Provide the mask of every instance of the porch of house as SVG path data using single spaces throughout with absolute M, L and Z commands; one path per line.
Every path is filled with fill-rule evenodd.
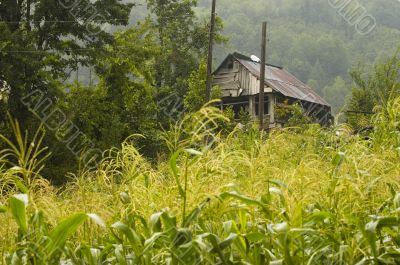
M 255 95 L 249 95 L 234 97 L 223 97 L 220 105 L 220 109 L 224 111 L 227 107 L 231 106 L 233 110 L 235 115 L 235 119 L 238 120 L 240 116 L 240 111 L 242 110 L 249 114 L 254 122 L 259 122 L 259 94 Z M 283 126 L 283 122 L 276 118 L 275 112 L 276 96 L 272 93 L 266 93 L 264 97 L 264 122 L 265 128 L 263 129 L 268 129 Z

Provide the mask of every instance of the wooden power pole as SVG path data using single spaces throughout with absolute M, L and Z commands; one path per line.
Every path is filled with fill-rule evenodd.
M 266 56 L 266 42 L 267 22 L 263 22 L 262 27 L 262 37 L 261 52 L 260 73 L 260 78 L 259 99 L 259 112 L 260 130 L 264 130 L 264 96 L 265 76 Z
M 216 12 L 215 14 L 216 8 L 216 0 L 212 0 L 211 22 L 210 26 L 209 37 L 208 61 L 207 66 L 207 74 L 206 93 L 205 98 L 206 102 L 210 101 L 211 97 L 212 81 L 212 70 L 213 50 L 214 34 L 215 22 Z

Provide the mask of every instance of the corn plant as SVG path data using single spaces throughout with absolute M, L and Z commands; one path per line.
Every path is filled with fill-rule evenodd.
M 3 189 L 8 187 L 9 182 L 15 185 L 23 192 L 27 192 L 31 188 L 35 186 L 35 179 L 41 179 L 40 173 L 44 167 L 44 161 L 51 155 L 47 151 L 48 147 L 42 147 L 42 143 L 45 136 L 44 127 L 40 126 L 34 134 L 32 139 L 29 139 L 29 135 L 28 132 L 22 133 L 21 129 L 18 122 L 9 116 L 9 122 L 14 134 L 15 139 L 11 140 L 0 134 L 0 140 L 4 141 L 8 147 L 0 152 L 0 163 L 8 166 L 8 170 L 3 174 L 2 183 L 3 181 Z
M 43 211 L 37 210 L 31 215 L 28 214 L 27 209 L 29 202 L 29 198 L 27 194 L 18 194 L 10 197 L 8 207 L 1 207 L 2 214 L 10 214 L 18 226 L 18 233 L 16 237 L 16 243 L 14 248 L 3 257 L 4 264 L 61 264 L 64 258 L 64 248 L 67 241 L 87 219 L 93 219 L 97 224 L 104 226 L 104 222 L 96 215 L 79 213 L 67 218 L 54 227 L 50 227 L 44 216 Z
M 52 189 L 45 193 L 32 189 L 33 181 L 24 181 L 23 172 L 36 172 L 26 176 L 35 181 L 42 164 L 38 158 L 18 161 L 17 157 L 33 158 L 36 148 L 30 150 L 27 134 L 19 140 L 10 141 L 18 150 L 2 152 L 4 162 L 0 168 L 3 192 L 0 196 L 0 251 L 2 264 L 77 264 L 81 265 L 120 264 L 257 264 L 301 264 L 312 265 L 323 264 L 356 265 L 400 264 L 400 214 L 400 186 L 398 180 L 400 171 L 398 139 L 398 100 L 389 103 L 384 113 L 376 116 L 376 131 L 367 139 L 354 134 L 346 124 L 325 129 L 315 125 L 306 126 L 299 132 L 290 128 L 274 131 L 264 136 L 251 130 L 246 132 L 237 128 L 225 138 L 213 126 L 219 119 L 219 112 L 209 107 L 193 116 L 201 117 L 200 121 L 188 118 L 165 137 L 169 143 L 171 156 L 155 165 L 142 156 L 130 139 L 108 153 L 97 170 L 78 174 L 73 180 L 58 190 Z M 19 178 L 21 188 L 14 182 L 4 181 L 12 175 Z M 15 172 L 12 168 L 21 164 L 28 170 Z M 12 195 L 17 188 L 23 192 L 25 187 L 25 194 Z M 210 141 L 210 135 L 215 132 L 217 141 Z

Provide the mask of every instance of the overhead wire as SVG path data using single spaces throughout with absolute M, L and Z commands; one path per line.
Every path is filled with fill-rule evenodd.
M 115 46 L 113 47 L 102 47 L 80 48 L 70 49 L 48 50 L 0 50 L 0 53 L 11 53 L 15 54 L 16 53 L 60 53 L 64 52 L 65 53 L 77 51 L 83 51 L 81 52 L 87 51 L 106 50 L 110 48 L 129 49 L 129 46 Z M 83 23 L 78 20 L 44 20 L 34 21 L 29 21 L 31 23 Z M 104 23 L 118 21 L 126 21 L 126 19 L 110 19 L 106 20 L 93 20 L 88 22 L 90 23 L 95 22 L 100 23 Z M 193 14 L 185 14 L 187 15 L 173 16 L 163 16 L 162 19 L 180 18 L 184 18 L 193 16 Z M 22 23 L 27 21 L 5 21 L 1 21 L 2 22 L 11 24 L 16 23 Z M 199 32 L 201 33 L 197 33 L 193 36 L 194 38 L 199 37 L 203 33 Z M 137 4 L 134 6 L 148 6 L 145 4 Z M 129 18 L 128 21 L 129 23 Z
M 100 47 L 80 48 L 63 49 L 51 50 L 0 50 L 0 53 L 10 53 L 14 54 L 23 53 L 53 53 L 57 53 L 80 52 L 102 50 L 107 50 L 115 48 L 120 49 L 129 49 L 133 47 L 134 46 L 124 45 L 120 45 L 118 46 Z M 200 40 L 204 33 L 202 32 L 196 32 L 193 36 L 192 40 L 193 39 L 192 43 L 197 42 L 197 40 Z M 113 51 L 116 52 L 118 51 Z
M 116 49 L 112 51 L 110 51 L 116 53 L 121 51 L 116 50 L 118 49 L 129 49 L 133 47 L 126 45 L 121 46 L 122 45 L 118 46 L 101 47 L 81 48 L 68 49 L 50 50 L 0 50 L 0 53 L 7 54 L 13 54 L 42 53 L 54 54 L 58 53 L 58 54 L 62 55 L 62 53 L 71 53 L 75 51 L 90 51 L 103 50 Z M 82 21 L 76 20 L 43 20 L 37 21 L 33 20 L 28 23 L 37 23 L 41 24 L 46 23 L 53 23 L 51 24 L 58 23 L 82 23 Z M 180 52 L 186 52 L 194 47 L 194 43 L 203 38 L 204 32 L 196 32 L 192 36 L 192 42 L 184 49 Z M 87 23 L 106 23 L 120 21 L 126 21 L 130 22 L 130 19 L 126 20 L 127 19 L 110 19 L 106 20 L 88 20 Z M 193 16 L 193 14 L 185 14 L 187 15 L 173 16 L 164 16 L 160 18 L 154 17 L 159 21 L 166 19 L 174 19 L 185 18 Z M 21 24 L 29 21 L 0 21 L 0 22 L 12 24 L 16 23 Z M 135 5 L 138 6 L 145 6 L 143 5 Z
M 35 23 L 53 23 L 51 24 L 58 23 L 79 23 L 82 21 L 76 20 L 33 20 L 25 21 L 27 20 L 16 21 L 12 21 L 0 20 L 0 22 L 2 22 L 10 24 L 18 24 L 26 22 Z M 127 19 L 116 19 L 96 20 L 92 20 L 88 19 L 88 22 L 102 22 L 104 23 L 116 21 L 127 21 Z M 191 14 L 186 14 L 188 15 L 172 16 L 163 16 L 162 19 L 175 18 L 182 18 L 194 16 Z M 128 19 L 128 23 L 129 21 L 131 19 Z

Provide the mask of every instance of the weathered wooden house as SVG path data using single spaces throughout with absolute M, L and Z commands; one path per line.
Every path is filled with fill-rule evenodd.
M 312 89 L 281 67 L 267 64 L 265 69 L 264 106 L 264 116 L 266 128 L 282 127 L 286 123 L 288 118 L 287 113 L 288 106 L 297 103 L 301 105 L 307 114 L 313 117 L 322 124 L 329 124 L 331 117 L 331 107 L 327 102 Z M 214 73 L 213 85 L 219 87 L 222 91 L 222 97 L 221 108 L 232 106 L 236 116 L 238 116 L 241 110 L 248 112 L 254 119 L 258 119 L 258 110 L 260 79 L 260 65 L 259 61 L 248 57 L 238 53 L 229 54 Z

